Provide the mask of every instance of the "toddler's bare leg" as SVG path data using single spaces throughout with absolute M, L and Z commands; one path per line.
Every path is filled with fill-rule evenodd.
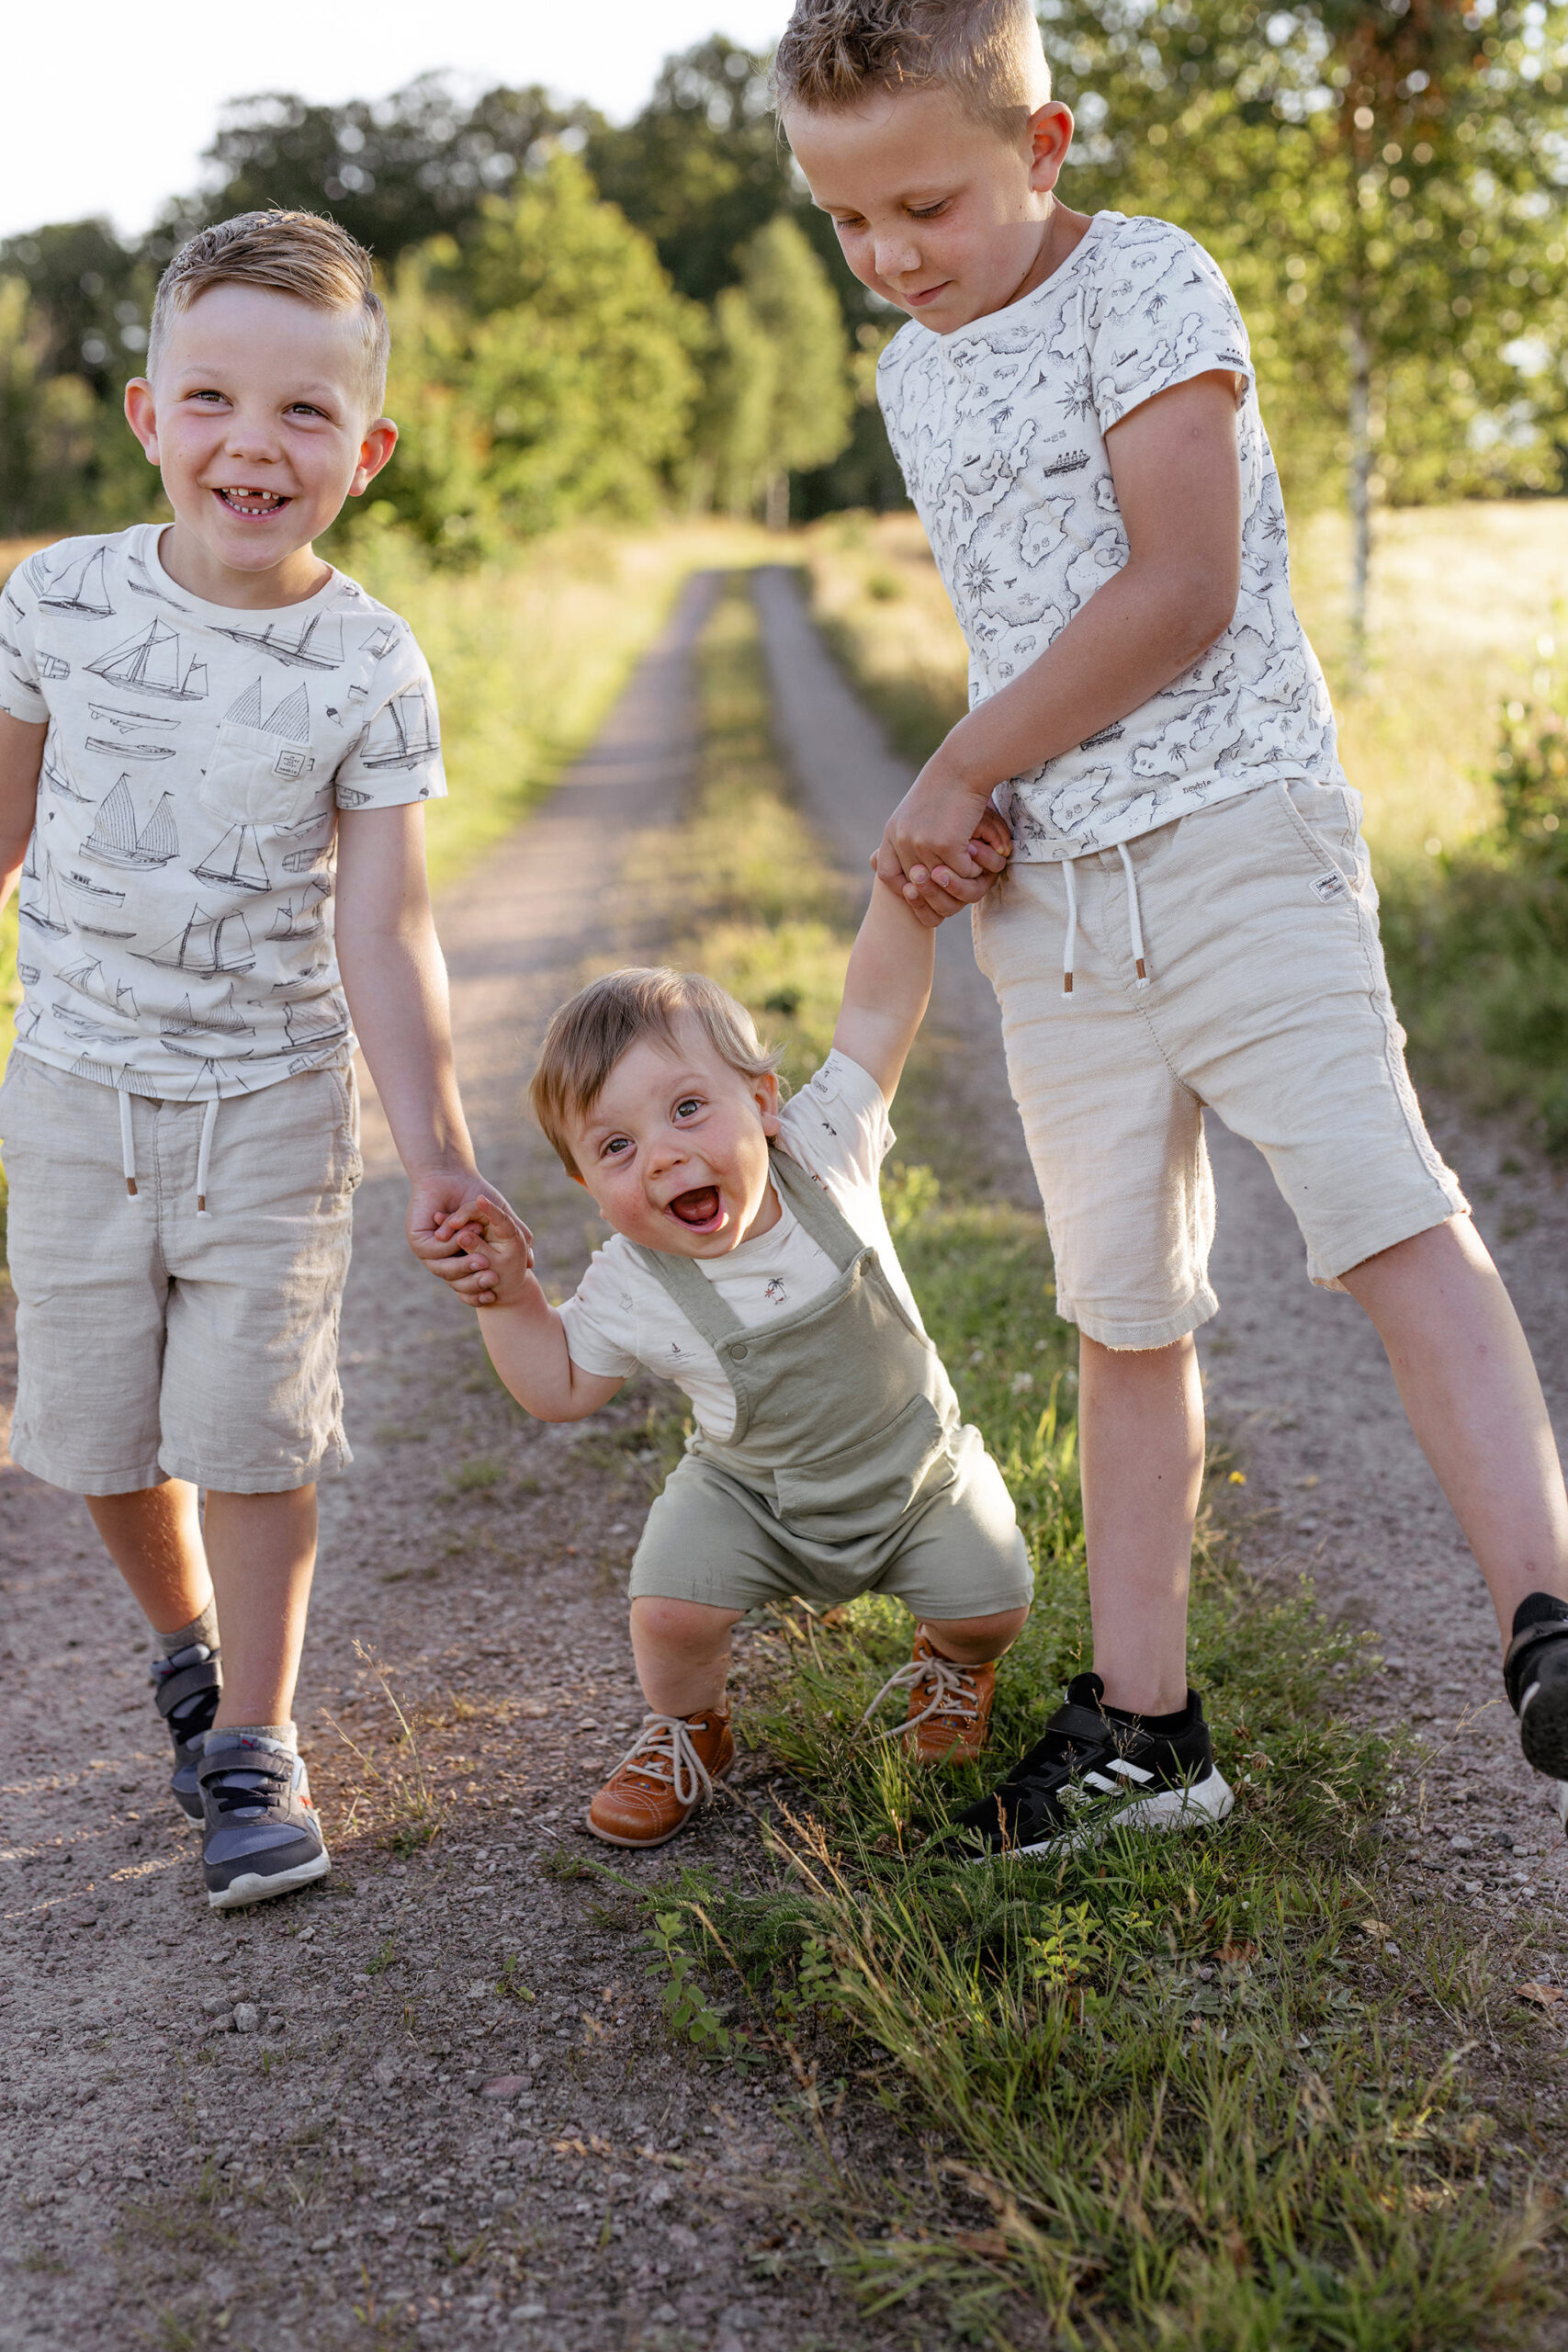
M 1192 1538 L 1204 1459 L 1204 1413 L 1196 1351 L 1191 1337 L 1160 1350 L 1112 1351 L 1085 1336 L 1080 1339 L 1079 1441 L 1095 1664 L 1108 1705 L 1150 1717 L 1176 1713 L 1186 1705 L 1186 1621 Z
M 631 1635 L 637 1677 L 649 1710 L 655 1714 L 685 1717 L 722 1707 L 730 1656 L 731 1630 L 743 1611 L 655 1596 L 638 1596 L 630 1603 Z
M 1506 1644 L 1518 1603 L 1533 1591 L 1568 1600 L 1568 1508 L 1557 1451 L 1529 1349 L 1504 1284 L 1471 1221 L 1461 1216 L 1367 1260 L 1343 1277 L 1345 1287 L 1367 1311 L 1385 1346 L 1404 1408 L 1487 1580 Z
M 1026 1623 L 1030 1610 L 1026 1606 L 1008 1611 L 957 1621 L 937 1621 L 926 1616 L 922 1621 L 929 1637 L 941 1655 L 958 1666 L 987 1665 L 1002 1657 Z
M 290 1721 L 316 1552 L 318 1492 L 313 1485 L 281 1493 L 244 1494 L 208 1491 L 206 1509 L 206 1539 L 223 1644 L 224 1688 L 215 1726 L 283 1724 Z
M 90 1513 L 110 1555 L 154 1630 L 161 1634 L 177 1633 L 199 1617 L 212 1599 L 212 1587 L 197 1510 L 197 1489 L 186 1481 L 171 1479 L 152 1487 L 116 1496 L 85 1498 Z

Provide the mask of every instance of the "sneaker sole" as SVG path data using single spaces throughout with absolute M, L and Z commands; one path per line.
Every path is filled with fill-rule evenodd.
M 248 1906 L 288 1893 L 326 1876 L 333 1866 L 324 1848 L 318 1855 L 290 1870 L 268 1875 L 255 1872 L 241 1875 L 220 1890 L 208 1889 L 209 1907 L 224 1909 Z
M 1560 1640 L 1540 1645 L 1539 1669 L 1520 1699 L 1519 1724 L 1521 1746 L 1528 1763 L 1556 1781 L 1568 1781 L 1568 1642 Z
M 1119 1808 L 1112 1818 L 1097 1826 L 1090 1823 L 1066 1828 L 1037 1843 L 970 1857 L 972 1862 L 1019 1860 L 1050 1855 L 1084 1844 L 1097 1844 L 1117 1828 L 1131 1827 L 1158 1833 L 1222 1824 L 1234 1809 L 1234 1793 L 1216 1767 L 1207 1776 L 1190 1786 L 1162 1791 Z

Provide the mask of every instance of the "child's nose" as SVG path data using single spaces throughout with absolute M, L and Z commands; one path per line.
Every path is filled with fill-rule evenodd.
M 919 253 L 904 239 L 895 243 L 878 243 L 874 250 L 876 272 L 879 276 L 890 281 L 917 270 L 919 266 Z

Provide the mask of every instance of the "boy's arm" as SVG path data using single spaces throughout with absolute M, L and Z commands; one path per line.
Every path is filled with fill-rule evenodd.
M 563 1318 L 550 1305 L 532 1270 L 532 1248 L 525 1227 L 476 1189 L 440 1224 L 435 1238 L 460 1250 L 489 1269 L 490 1297 L 479 1317 L 479 1328 L 496 1372 L 513 1396 L 535 1418 L 556 1423 L 583 1419 L 608 1402 L 624 1384 L 622 1376 L 593 1375 L 578 1367 L 570 1357 Z
M 840 1010 L 832 1043 L 874 1079 L 886 1104 L 892 1103 L 909 1048 L 926 1012 L 931 987 L 934 960 L 934 932 L 897 890 L 877 880 L 849 962 Z
M 338 962 L 352 1017 L 412 1188 L 406 1227 L 411 1246 L 422 1258 L 431 1255 L 434 1229 L 476 1189 L 476 1167 L 455 1075 L 446 967 L 432 917 L 424 866 L 423 807 L 414 802 L 389 808 L 340 811 L 335 926 Z M 505 1196 L 479 1179 L 479 1188 L 500 1203 Z
M 0 907 L 4 906 L 17 882 L 36 819 L 38 785 L 48 723 L 26 722 L 0 710 Z
M 978 813 L 998 784 L 1060 755 L 1133 711 L 1191 664 L 1224 631 L 1234 614 L 1240 582 L 1241 491 L 1233 374 L 1212 371 L 1152 397 L 1107 433 L 1107 449 L 1129 548 L 1128 560 L 1028 669 L 958 722 L 889 820 L 876 862 L 881 878 L 907 889 L 923 922 L 934 922 L 979 898 L 990 881 L 967 847 Z

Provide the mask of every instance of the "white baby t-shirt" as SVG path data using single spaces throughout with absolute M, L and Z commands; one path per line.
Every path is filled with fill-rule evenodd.
M 626 1378 L 643 1365 L 683 1389 L 704 1430 L 717 1442 L 728 1438 L 735 1425 L 735 1398 L 716 1351 L 689 1322 L 625 1237 L 616 1234 L 594 1254 L 580 1285 L 560 1308 L 572 1363 L 593 1375 Z M 786 1104 L 776 1145 L 818 1179 L 862 1241 L 875 1248 L 883 1271 L 918 1329 L 922 1329 L 916 1302 L 897 1258 L 881 1202 L 879 1170 L 895 1139 L 882 1094 L 866 1071 L 835 1049 L 803 1091 Z M 779 1219 L 770 1230 L 716 1260 L 693 1260 L 742 1324 L 756 1329 L 776 1316 L 795 1313 L 839 1277 L 832 1261 L 803 1227 L 781 1194 Z
M 1129 548 L 1107 452 L 1106 435 L 1150 397 L 1213 370 L 1241 379 L 1235 423 L 1244 497 L 1239 600 L 1227 629 L 1194 663 L 1123 718 L 1008 785 L 999 795 L 1021 860 L 1053 860 L 1100 851 L 1272 780 L 1343 784 L 1328 688 L 1292 603 L 1285 514 L 1278 475 L 1258 411 L 1246 329 L 1221 269 L 1189 234 L 1164 220 L 1102 212 L 1052 277 L 1018 301 L 943 337 L 913 320 L 892 339 L 878 366 L 878 392 L 891 442 L 969 647 L 971 707 L 999 690 L 1032 662 L 1128 560 Z

